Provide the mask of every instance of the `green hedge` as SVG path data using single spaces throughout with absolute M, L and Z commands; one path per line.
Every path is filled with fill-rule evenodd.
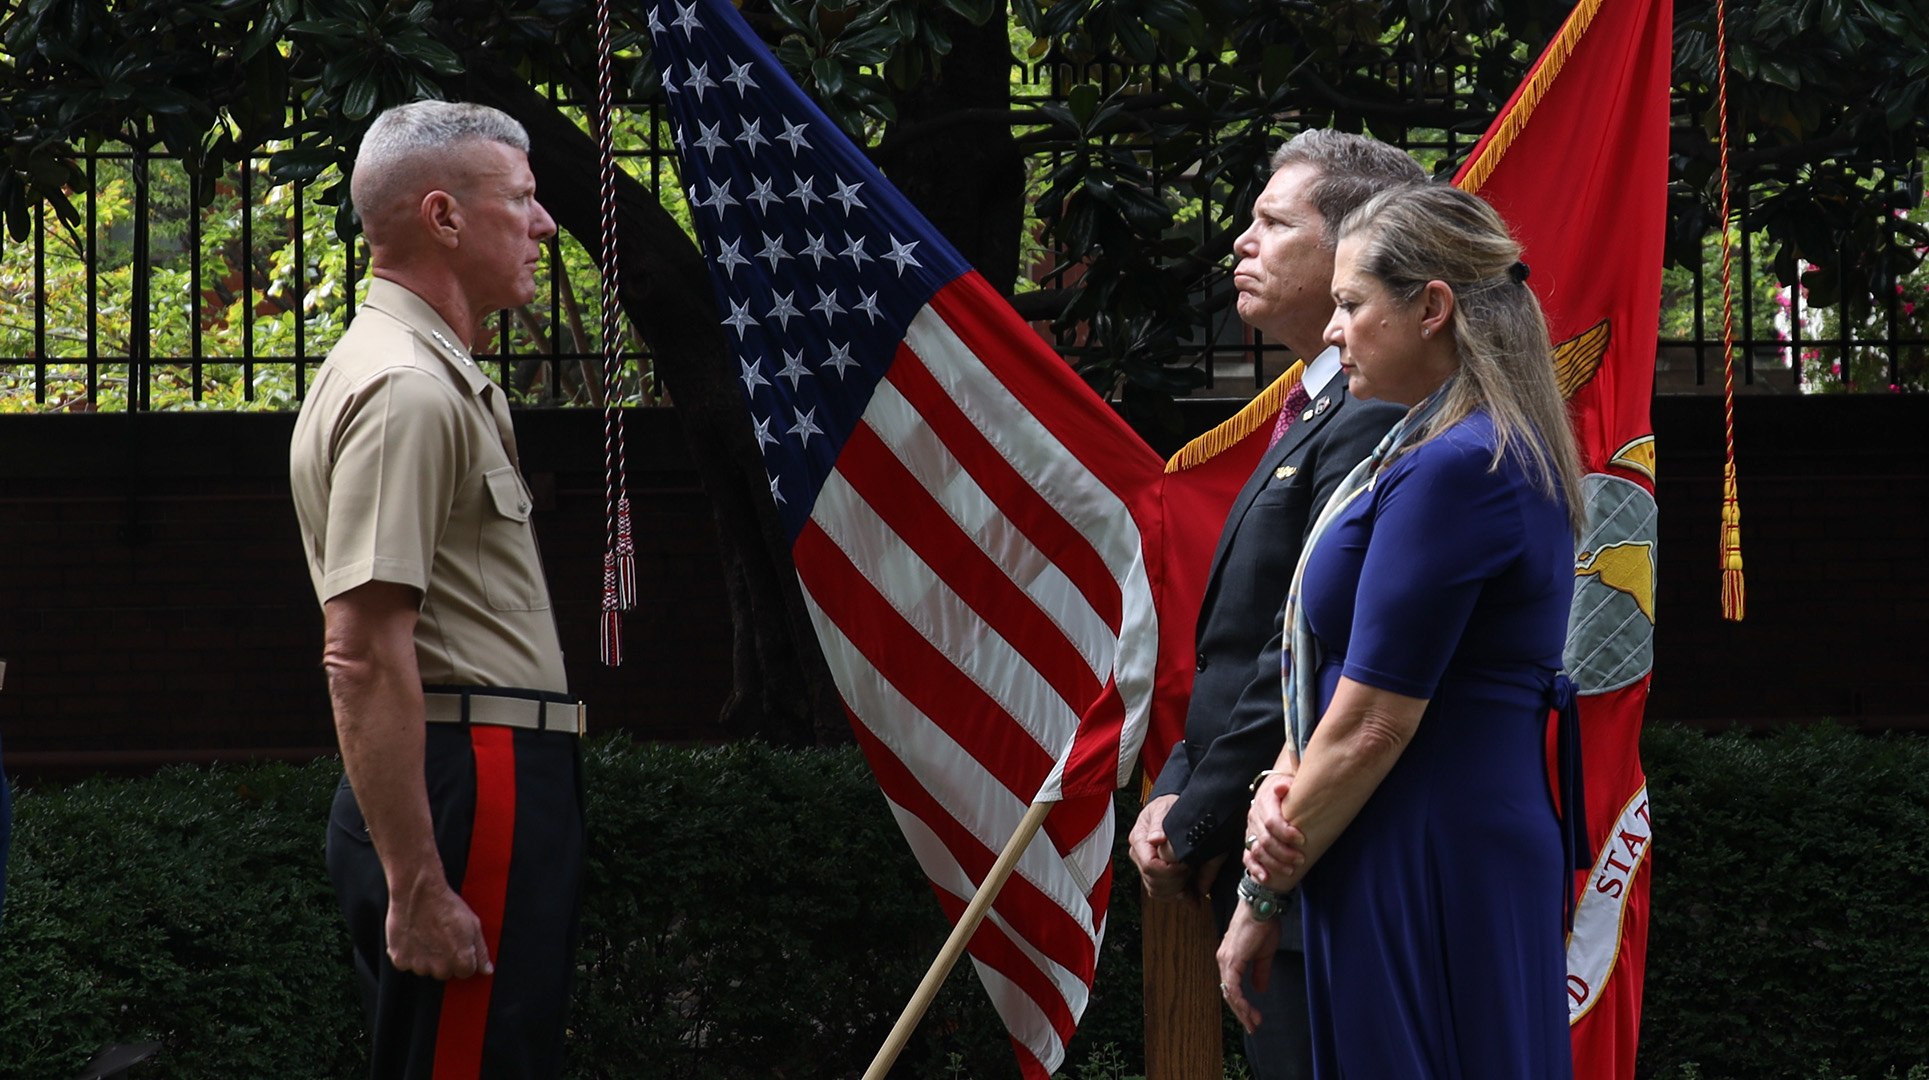
M 750 743 L 701 751 L 636 745 L 620 738 L 594 741 L 586 754 L 591 850 L 580 976 L 573 1006 L 568 1074 L 581 1080 L 828 1078 L 861 1074 L 945 937 L 947 925 L 856 751 L 786 753 Z M 100 1043 L 162 1040 L 166 1050 L 135 1073 L 149 1078 L 354 1077 L 365 1075 L 365 1037 L 343 929 L 322 864 L 323 827 L 340 766 L 324 762 L 243 769 L 171 768 L 148 780 L 104 780 L 19 790 L 5 929 L 0 938 L 0 1080 L 50 1080 L 74 1075 Z M 1010 1047 L 973 976 L 955 973 L 893 1075 L 995 1077 L 1015 1074 Z M 1119 888 L 1098 990 L 1073 1054 L 1081 1069 L 1094 1035 L 1137 1042 L 1137 896 Z
M 1929 739 L 1901 736 L 1863 737 L 1831 724 L 1761 736 L 1706 736 L 1676 728 L 1650 729 L 1642 740 L 1655 826 L 1650 949 L 1640 1062 L 1642 1072 L 1659 1080 L 1879 1077 L 1929 1063 Z
M 751 744 L 696 751 L 637 745 L 615 738 L 590 745 L 591 877 L 567 1074 L 579 1078 L 833 1078 L 859 1074 L 943 938 L 942 918 L 855 752 L 786 753 Z M 364 1041 L 344 935 L 321 864 L 322 828 L 338 767 L 325 761 L 304 768 L 170 769 L 152 778 L 21 789 L 0 966 L 0 1080 L 69 1078 L 101 1042 L 157 1039 L 167 1046 L 136 1078 L 359 1077 Z M 1656 825 L 1654 909 L 1640 1075 L 1660 1080 L 1875 1080 L 1890 1073 L 1928 1080 L 1929 973 L 1929 740 L 1863 737 L 1822 726 L 1763 738 L 1653 729 L 1644 741 Z M 1137 894 L 1129 864 L 1121 858 L 1099 981 L 1064 1075 L 1099 1080 L 1141 1073 Z M 1010 1049 L 974 978 L 954 974 L 894 1076 L 990 1080 L 1016 1075 Z M 1136 809 L 1121 799 L 1122 825 Z

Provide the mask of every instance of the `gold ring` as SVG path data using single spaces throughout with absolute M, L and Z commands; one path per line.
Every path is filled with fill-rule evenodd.
M 1249 852 L 1255 847 L 1259 839 L 1257 835 L 1247 835 L 1244 840 L 1244 849 Z

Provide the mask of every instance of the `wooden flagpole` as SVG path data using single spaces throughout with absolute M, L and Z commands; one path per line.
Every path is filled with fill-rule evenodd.
M 977 891 L 865 1074 L 863 1080 L 882 1080 L 896 1059 L 957 961 L 963 954 L 970 939 L 1056 802 L 1041 801 L 1033 803 Z
M 1209 902 L 1145 902 L 1141 905 L 1143 1020 L 1147 1080 L 1217 1080 L 1224 1075 L 1221 1017 L 1222 999 L 1216 988 L 1218 975 L 1214 956 L 1218 935 Z M 1142 799 L 1150 796 L 1152 777 L 1143 777 Z

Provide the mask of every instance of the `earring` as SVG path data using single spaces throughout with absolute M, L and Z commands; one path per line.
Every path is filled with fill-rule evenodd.
M 1430 337 L 1431 332 L 1431 328 L 1423 327 L 1422 332 L 1423 339 L 1424 338 Z

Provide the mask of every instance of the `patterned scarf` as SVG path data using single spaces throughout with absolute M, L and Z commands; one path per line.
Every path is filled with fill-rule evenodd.
M 1450 379 L 1414 408 L 1390 430 L 1370 455 L 1349 472 L 1315 521 L 1305 539 L 1287 598 L 1283 616 L 1288 632 L 1287 646 L 1282 653 L 1282 685 L 1288 741 L 1295 767 L 1318 721 L 1317 680 L 1321 649 L 1310 629 L 1300 598 L 1309 557 L 1328 528 L 1346 506 L 1362 492 L 1371 490 L 1377 473 L 1405 447 L 1423 435 L 1442 406 L 1455 377 Z

